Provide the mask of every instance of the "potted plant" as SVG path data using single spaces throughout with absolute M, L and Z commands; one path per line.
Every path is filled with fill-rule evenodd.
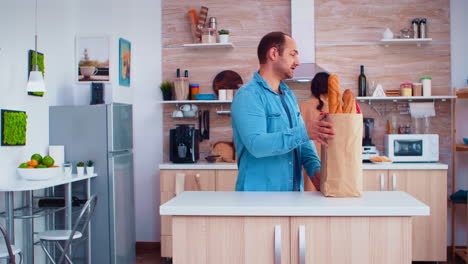
M 229 30 L 223 29 L 222 29 L 218 31 L 219 37 L 219 43 L 229 43 L 229 34 L 230 34 Z
M 86 173 L 88 176 L 92 176 L 94 173 L 94 162 L 92 160 L 88 160 L 86 164 Z
M 172 90 L 173 86 L 171 82 L 167 81 L 164 81 L 160 86 L 161 91 L 163 96 L 163 100 L 172 100 Z
M 76 166 L 77 166 L 77 173 L 79 177 L 82 176 L 84 176 L 84 162 L 78 162 Z

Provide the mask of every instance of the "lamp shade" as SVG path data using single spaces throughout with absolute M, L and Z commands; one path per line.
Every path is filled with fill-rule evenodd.
M 27 85 L 27 92 L 45 92 L 45 85 L 42 73 L 41 71 L 30 71 L 29 79 Z

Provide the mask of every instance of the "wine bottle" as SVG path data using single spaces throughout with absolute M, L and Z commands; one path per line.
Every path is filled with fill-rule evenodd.
M 361 65 L 361 72 L 358 79 L 358 82 L 359 96 L 366 96 L 366 85 L 367 87 L 366 77 L 364 73 L 364 67 L 365 66 Z

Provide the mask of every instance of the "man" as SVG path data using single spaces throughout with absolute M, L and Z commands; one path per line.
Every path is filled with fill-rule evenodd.
M 326 146 L 326 140 L 333 137 L 333 131 L 330 123 L 323 121 L 324 116 L 305 125 L 300 114 L 296 98 L 293 93 L 282 80 L 292 78 L 294 69 L 299 65 L 298 53 L 295 41 L 289 36 L 281 32 L 271 32 L 263 37 L 259 44 L 257 52 L 260 65 L 259 71 L 254 73 L 254 77 L 237 92 L 231 107 L 233 134 L 238 160 L 239 173 L 236 185 L 236 191 L 303 191 L 302 167 L 304 167 L 309 175 L 314 175 L 320 168 L 320 162 L 315 148 L 310 139 L 316 140 Z

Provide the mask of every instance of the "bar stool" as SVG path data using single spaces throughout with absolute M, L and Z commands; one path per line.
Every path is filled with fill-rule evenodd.
M 86 229 L 89 223 L 91 218 L 94 214 L 98 199 L 96 195 L 93 195 L 85 204 L 82 209 L 73 227 L 73 229 L 69 230 L 50 230 L 38 233 L 38 237 L 42 248 L 51 262 L 54 264 L 61 264 L 66 262 L 73 264 L 71 255 L 67 253 L 70 249 L 72 242 L 85 239 L 85 235 L 87 234 Z M 58 262 L 55 261 L 51 254 L 47 249 L 47 243 L 51 243 L 59 249 L 61 253 Z M 64 246 L 62 247 L 61 243 L 64 243 Z
M 20 264 L 22 263 L 22 256 L 21 249 L 11 244 L 6 231 L 4 227 L 0 224 L 0 231 L 2 234 L 4 238 L 5 243 L 5 247 L 4 248 L 2 244 L 0 247 L 0 259 L 7 259 L 7 263 L 10 264 L 16 264 L 15 257 L 15 255 L 19 255 L 20 259 Z

